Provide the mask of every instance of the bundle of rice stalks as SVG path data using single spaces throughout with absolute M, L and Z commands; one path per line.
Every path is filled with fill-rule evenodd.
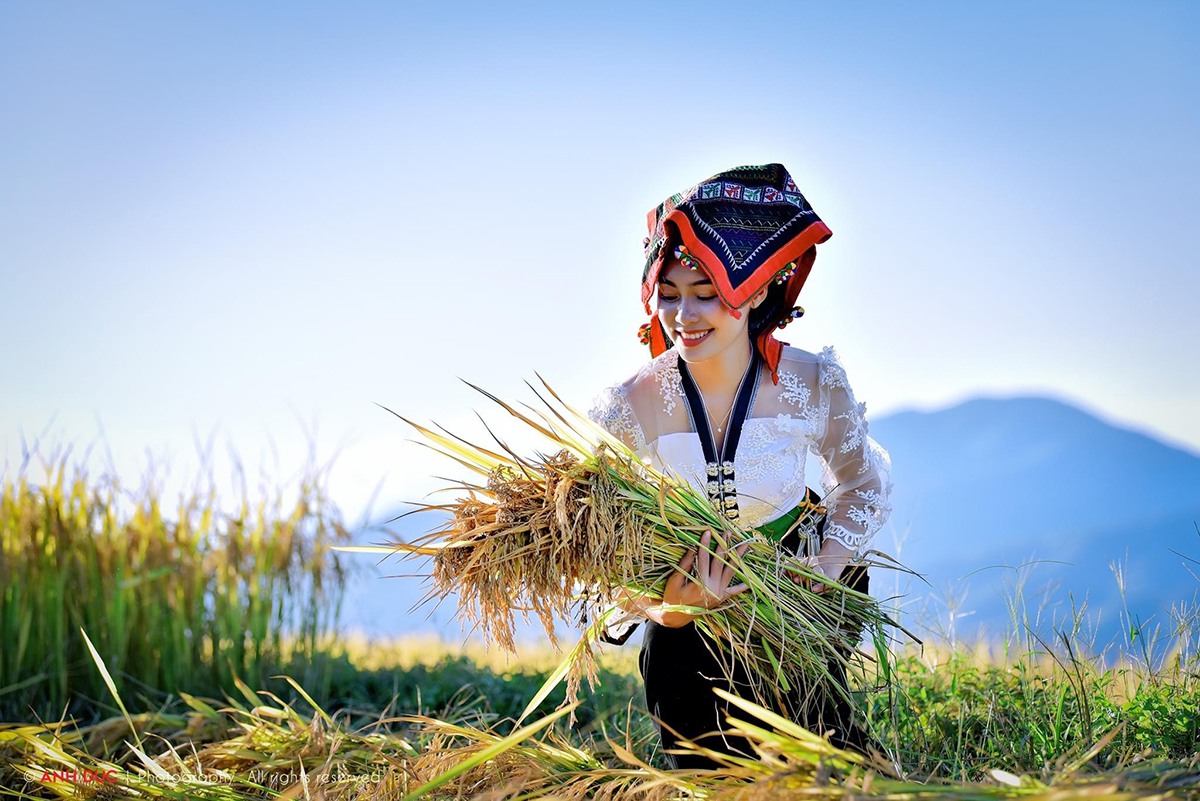
M 741 556 L 730 546 L 720 561 L 735 570 L 734 582 L 746 582 L 751 588 L 711 611 L 693 607 L 665 607 L 697 615 L 695 623 L 715 641 L 729 676 L 736 658 L 744 663 L 752 680 L 754 700 L 775 707 L 792 687 L 830 687 L 846 696 L 848 691 L 829 678 L 831 661 L 847 662 L 864 629 L 870 632 L 883 664 L 875 675 L 888 676 L 884 626 L 898 626 L 872 597 L 835 583 L 834 591 L 818 594 L 789 580 L 788 570 L 816 578 L 759 533 L 739 528 L 676 474 L 658 472 L 616 438 L 566 403 L 541 379 L 552 401 L 528 384 L 549 412 L 531 408 L 528 416 L 483 389 L 465 382 L 543 436 L 551 453 L 520 456 L 488 429 L 499 448 L 486 448 L 449 433 L 439 434 L 391 411 L 433 443 L 419 442 L 456 461 L 479 477 L 475 482 L 457 481 L 442 490 L 459 493 L 455 501 L 441 504 L 417 503 L 411 512 L 448 512 L 448 523 L 414 542 L 344 548 L 350 551 L 432 555 L 433 588 L 424 600 L 458 594 L 461 615 L 507 651 L 514 652 L 514 611 L 534 612 L 555 644 L 554 616 L 577 621 L 586 631 L 559 669 L 526 708 L 527 716 L 562 678 L 567 678 L 567 704 L 576 700 L 583 675 L 594 685 L 595 665 L 592 647 L 599 632 L 620 609 L 609 604 L 614 597 L 661 599 L 665 584 L 685 553 L 698 546 L 706 528 L 714 532 L 714 545 L 728 546 L 751 540 Z M 796 524 L 811 527 L 817 523 L 811 515 Z

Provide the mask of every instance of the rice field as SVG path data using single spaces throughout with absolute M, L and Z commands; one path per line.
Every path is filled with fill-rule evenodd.
M 1175 629 L 1122 644 L 1117 660 L 1079 639 L 1080 626 L 1064 625 L 1058 635 L 1025 627 L 1016 603 L 1013 626 L 986 649 L 925 638 L 923 649 L 899 647 L 885 677 L 863 669 L 854 675 L 855 698 L 879 750 L 867 756 L 835 751 L 816 736 L 747 702 L 733 724 L 757 745 L 759 759 L 726 760 L 724 769 L 708 772 L 667 771 L 652 721 L 643 706 L 634 645 L 597 648 L 597 686 L 570 706 L 560 685 L 519 726 L 515 721 L 563 659 L 547 644 L 518 647 L 519 658 L 424 637 L 378 642 L 336 636 L 338 606 L 350 567 L 332 548 L 349 537 L 317 474 L 303 481 L 296 500 L 236 504 L 227 511 L 209 491 L 167 507 L 152 489 L 130 495 L 116 481 L 66 473 L 65 459 L 56 459 L 35 479 L 23 474 L 5 479 L 0 509 L 0 795 L 16 798 L 341 799 L 396 798 L 778 798 L 1200 797 L 1200 606 L 1183 602 Z M 119 512 L 122 493 L 135 503 L 131 514 Z
M 306 666 L 301 679 L 320 685 L 320 643 L 334 630 L 348 567 L 331 546 L 348 541 L 349 533 L 323 494 L 322 474 L 314 469 L 302 477 L 294 499 L 265 498 L 252 505 L 245 497 L 228 509 L 218 502 L 214 490 L 197 488 L 169 508 L 149 480 L 131 490 L 110 474 L 92 480 L 82 468 L 67 469 L 68 452 L 32 461 L 17 475 L 5 475 L 0 500 L 0 720 L 84 714 L 109 696 L 78 632 L 85 629 L 106 661 L 118 689 L 131 695 L 169 688 L 211 695 L 232 686 L 234 675 L 256 683 L 285 666 Z

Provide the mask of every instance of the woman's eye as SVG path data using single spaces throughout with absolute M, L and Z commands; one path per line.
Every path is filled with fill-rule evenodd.
M 677 297 L 660 294 L 660 299 L 665 302 L 675 302 L 680 299 Z M 716 295 L 710 296 L 698 297 L 697 300 L 706 301 L 716 300 Z

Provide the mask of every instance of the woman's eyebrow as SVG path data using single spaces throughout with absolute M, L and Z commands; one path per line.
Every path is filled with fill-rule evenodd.
M 684 284 L 688 286 L 712 285 L 711 279 L 706 278 L 702 278 L 689 284 Z M 673 288 L 677 288 L 674 283 L 666 279 L 660 279 L 660 284 L 664 284 L 672 287 Z

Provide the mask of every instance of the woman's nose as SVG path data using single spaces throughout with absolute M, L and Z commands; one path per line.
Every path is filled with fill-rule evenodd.
M 680 323 L 685 324 L 698 321 L 700 317 L 695 306 L 695 301 L 684 298 L 680 303 L 677 316 Z

